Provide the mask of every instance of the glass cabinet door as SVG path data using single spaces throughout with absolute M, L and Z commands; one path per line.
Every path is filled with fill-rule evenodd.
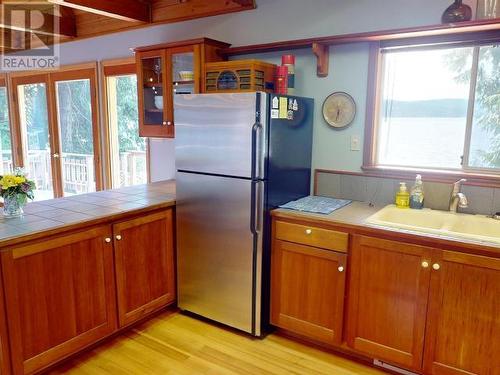
M 191 94 L 196 92 L 195 88 L 194 59 L 194 51 L 186 52 L 172 53 L 171 58 L 172 73 L 173 93 L 174 95 L 185 94 Z
M 164 64 L 162 56 L 147 57 L 141 58 L 142 79 L 143 91 L 143 121 L 144 125 L 162 125 L 164 120 L 164 86 L 163 88 L 164 81 L 163 77 L 164 73 Z

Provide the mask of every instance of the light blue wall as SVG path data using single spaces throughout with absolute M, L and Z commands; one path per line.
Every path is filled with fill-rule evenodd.
M 129 56 L 131 47 L 205 36 L 231 43 L 235 46 L 301 38 L 414 26 L 439 23 L 442 12 L 452 0 L 258 0 L 256 10 L 217 16 L 196 20 L 151 27 L 68 43 L 61 45 L 61 64 L 68 64 Z M 314 132 L 314 152 L 313 163 L 315 168 L 338 169 L 356 171 L 360 169 L 363 151 L 350 151 L 350 136 L 359 136 L 362 145 L 365 113 L 368 61 L 368 46 L 364 44 L 353 44 L 330 48 L 330 72 L 328 78 L 317 78 L 316 73 L 316 60 L 308 50 L 293 51 L 297 56 L 296 66 L 297 76 L 297 94 L 314 98 L 316 102 Z M 336 131 L 327 127 L 321 116 L 321 105 L 327 95 L 336 90 L 346 91 L 356 99 L 358 110 L 354 123 L 346 130 Z M 154 141 L 152 147 L 152 172 L 154 178 L 167 178 L 173 170 L 173 165 L 165 166 L 172 158 L 172 141 Z M 282 52 L 250 56 L 279 63 Z

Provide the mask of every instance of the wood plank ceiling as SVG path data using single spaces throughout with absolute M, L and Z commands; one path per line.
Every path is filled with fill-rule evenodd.
M 26 41 L 31 41 L 30 47 L 36 47 L 42 43 L 48 44 L 69 41 L 97 36 L 137 28 L 146 27 L 151 25 L 169 23 L 252 9 L 256 7 L 255 0 L 92 0 L 46 0 L 47 6 L 42 5 L 37 1 L 34 9 L 44 14 L 44 25 L 36 27 L 36 38 L 32 37 L 30 26 L 21 26 L 7 16 L 0 18 L 0 31 L 2 35 L 0 46 L 0 53 L 8 53 L 13 51 L 12 40 L 22 38 Z M 30 0 L 0 0 L 3 5 L 25 11 Z M 59 6 L 58 12 L 54 10 L 54 4 Z M 60 27 L 55 29 L 51 26 L 57 23 Z M 35 39 L 39 42 L 32 42 Z

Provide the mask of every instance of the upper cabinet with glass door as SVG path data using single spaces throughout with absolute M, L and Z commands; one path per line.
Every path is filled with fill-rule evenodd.
M 219 49 L 226 48 L 229 44 L 205 38 L 136 48 L 136 58 L 138 81 L 139 111 L 139 135 L 146 137 L 156 137 L 173 138 L 175 133 L 175 126 L 173 102 L 174 95 L 190 94 L 203 92 L 202 81 L 203 71 L 205 62 L 221 61 L 221 57 L 217 53 Z

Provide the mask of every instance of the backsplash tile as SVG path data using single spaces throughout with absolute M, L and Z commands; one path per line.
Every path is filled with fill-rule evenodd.
M 462 191 L 466 196 L 468 200 L 468 207 L 466 208 L 458 209 L 462 212 L 467 213 L 480 213 L 490 215 L 494 212 L 493 211 L 494 189 L 475 186 L 470 186 L 466 185 L 462 187 Z
M 334 197 L 340 196 L 340 174 L 321 173 L 317 175 L 316 188 L 317 189 L 316 194 L 320 196 L 336 196 Z
M 424 207 L 436 209 L 441 210 L 448 210 L 451 193 L 453 188 L 451 184 L 447 184 L 432 182 L 424 182 L 424 196 L 425 198 L 424 203 Z
M 400 180 L 387 178 L 369 177 L 355 175 L 328 173 L 318 173 L 316 190 L 318 195 L 329 196 L 342 199 L 349 199 L 370 202 L 376 205 L 383 206 L 389 204 L 393 204 L 395 195 L 399 187 L 399 182 L 406 182 L 409 191 L 415 182 L 412 180 Z M 463 185 L 462 192 L 467 196 L 469 203 L 469 207 L 465 209 L 460 208 L 459 212 L 490 215 L 495 212 L 500 211 L 500 189 Z M 440 210 L 448 210 L 449 206 L 449 201 L 452 190 L 452 184 L 433 182 L 426 182 L 424 179 L 425 207 Z
M 493 209 L 494 213 L 500 212 L 500 188 L 499 190 L 498 188 L 494 190 L 494 196 Z
M 349 199 L 357 201 L 367 201 L 367 184 L 366 177 L 362 176 L 342 175 L 340 181 L 340 187 L 341 199 Z

